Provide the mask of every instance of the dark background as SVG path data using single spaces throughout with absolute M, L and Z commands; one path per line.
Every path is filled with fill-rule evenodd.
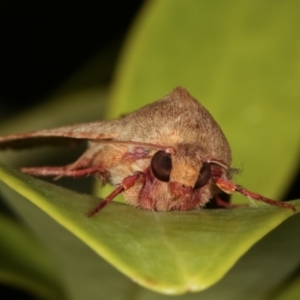
M 0 1 L 0 35 L 1 39 L 0 62 L 1 77 L 0 92 L 0 118 L 3 120 L 42 101 L 67 79 L 87 61 L 111 44 L 115 44 L 113 56 L 117 59 L 119 49 L 132 22 L 143 3 L 141 0 L 121 1 L 63 1 L 59 2 L 51 1 Z M 0 299 L 33 299 L 33 296 L 6 286 L 0 285 Z M 111 79 L 114 69 L 115 60 L 112 58 L 104 79 L 108 84 Z
M 86 62 L 109 44 L 114 43 L 121 45 L 127 31 L 143 2 L 139 0 L 129 1 L 63 1 L 59 2 L 35 1 L 18 1 L 2 1 L 0 5 L 0 19 L 1 53 L 0 57 L 1 75 L 0 93 L 1 107 L 6 114 L 14 113 L 37 103 L 59 85 Z M 108 82 L 111 74 L 107 74 Z

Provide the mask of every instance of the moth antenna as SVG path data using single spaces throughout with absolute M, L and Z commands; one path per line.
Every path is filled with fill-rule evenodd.
M 206 162 L 218 165 L 226 170 L 228 169 L 227 165 L 226 165 L 222 162 L 217 160 L 211 159 L 213 160 L 209 160 Z

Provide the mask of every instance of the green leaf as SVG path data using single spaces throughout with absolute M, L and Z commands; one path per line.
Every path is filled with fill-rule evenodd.
M 290 130 L 299 127 L 300 95 L 299 83 L 300 69 L 299 61 L 300 45 L 300 20 L 299 15 L 300 1 L 281 1 L 271 4 L 266 0 L 255 1 L 251 0 L 207 1 L 192 0 L 188 1 L 173 0 L 149 1 L 136 21 L 125 46 L 117 70 L 110 103 L 110 115 L 116 117 L 160 98 L 167 94 L 177 85 L 185 86 L 212 114 L 223 130 L 228 139 L 233 151 L 233 166 L 243 169 L 242 176 L 237 177 L 237 181 L 248 188 L 272 198 L 281 198 L 297 169 L 299 156 L 299 130 Z
M 299 276 L 289 284 L 288 285 L 277 297 L 274 297 L 274 300 L 291 300 L 298 299 L 300 295 L 300 276 Z
M 46 214 L 41 210 L 26 199 L 12 190 L 0 181 L 0 189 L 7 199 L 9 199 L 8 203 L 30 229 L 48 249 L 52 255 L 58 270 L 60 282 L 66 292 L 67 299 L 74 300 L 80 300 L 84 299 L 93 300 L 104 300 L 108 298 L 114 300 L 127 299 L 122 297 L 129 291 L 138 286 L 102 259 L 84 243 Z M 62 299 L 59 296 L 55 299 Z M 16 249 L 16 253 L 21 249 Z M 18 285 L 20 289 L 23 286 Z
M 0 179 L 6 184 L 28 199 L 48 214 L 59 223 L 73 233 L 96 252 L 133 280 L 143 286 L 162 293 L 171 294 L 180 294 L 189 291 L 198 291 L 207 288 L 223 277 L 239 258 L 255 243 L 284 220 L 293 215 L 292 211 L 269 206 L 263 206 L 256 208 L 244 208 L 229 210 L 204 210 L 185 212 L 167 212 L 163 213 L 140 210 L 120 203 L 112 203 L 91 219 L 86 215 L 100 200 L 91 196 L 77 194 L 73 192 L 40 180 L 29 177 L 14 170 L 1 166 L 0 173 Z M 300 201 L 294 201 L 295 206 L 300 210 Z
M 30 292 L 43 299 L 65 299 L 61 284 L 57 271 L 54 266 L 52 257 L 48 254 L 46 250 L 37 239 L 20 225 L 1 214 L 0 217 L 0 239 L 1 243 L 0 252 L 0 281 L 5 284 L 17 286 Z

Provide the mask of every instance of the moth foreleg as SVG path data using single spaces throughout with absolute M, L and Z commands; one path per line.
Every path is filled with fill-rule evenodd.
M 210 201 L 205 204 L 205 208 L 233 208 L 233 204 L 231 203 L 230 202 L 231 195 L 230 195 L 226 193 L 222 192 L 214 196 Z
M 102 172 L 103 170 L 97 166 L 92 166 L 80 169 L 69 169 L 69 165 L 65 165 L 67 166 L 45 166 L 41 167 L 21 168 L 21 172 L 34 176 L 56 176 L 56 180 L 57 179 L 63 176 L 72 177 L 82 177 L 94 174 L 98 172 Z
M 221 177 L 219 178 L 214 178 L 215 184 L 223 191 L 228 194 L 230 194 L 234 192 L 238 192 L 243 195 L 249 198 L 259 201 L 263 202 L 283 208 L 286 208 L 291 209 L 296 212 L 296 208 L 292 205 L 284 202 L 278 201 L 273 200 L 265 197 L 259 194 L 257 194 L 246 189 L 238 185 L 236 185 L 231 181 L 227 179 Z
M 122 180 L 121 184 L 117 187 L 116 187 L 114 191 L 110 194 L 91 211 L 88 214 L 89 217 L 93 216 L 95 214 L 113 200 L 116 196 L 132 187 L 142 174 L 140 173 L 136 173 L 133 175 L 129 176 Z

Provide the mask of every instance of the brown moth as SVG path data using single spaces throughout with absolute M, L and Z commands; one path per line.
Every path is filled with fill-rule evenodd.
M 116 187 L 114 191 L 89 213 L 91 217 L 122 192 L 128 204 L 147 210 L 167 211 L 174 210 L 191 210 L 198 207 L 205 207 L 212 198 L 219 206 L 231 206 L 222 200 L 222 193 L 230 194 L 236 191 L 250 198 L 283 208 L 296 209 L 293 205 L 272 200 L 247 190 L 230 181 L 235 169 L 230 169 L 231 161 L 231 152 L 230 147 L 222 131 L 209 112 L 182 87 L 177 87 L 173 92 L 162 99 L 146 106 L 118 120 L 95 122 L 33 132 L 0 137 L 0 149 L 12 148 L 16 149 L 45 144 L 74 144 L 88 140 L 88 149 L 74 163 L 64 166 L 51 166 L 27 168 L 21 168 L 23 172 L 35 176 L 53 176 L 60 177 L 64 176 L 79 177 L 93 175 L 99 178 L 105 183 L 109 183 Z

